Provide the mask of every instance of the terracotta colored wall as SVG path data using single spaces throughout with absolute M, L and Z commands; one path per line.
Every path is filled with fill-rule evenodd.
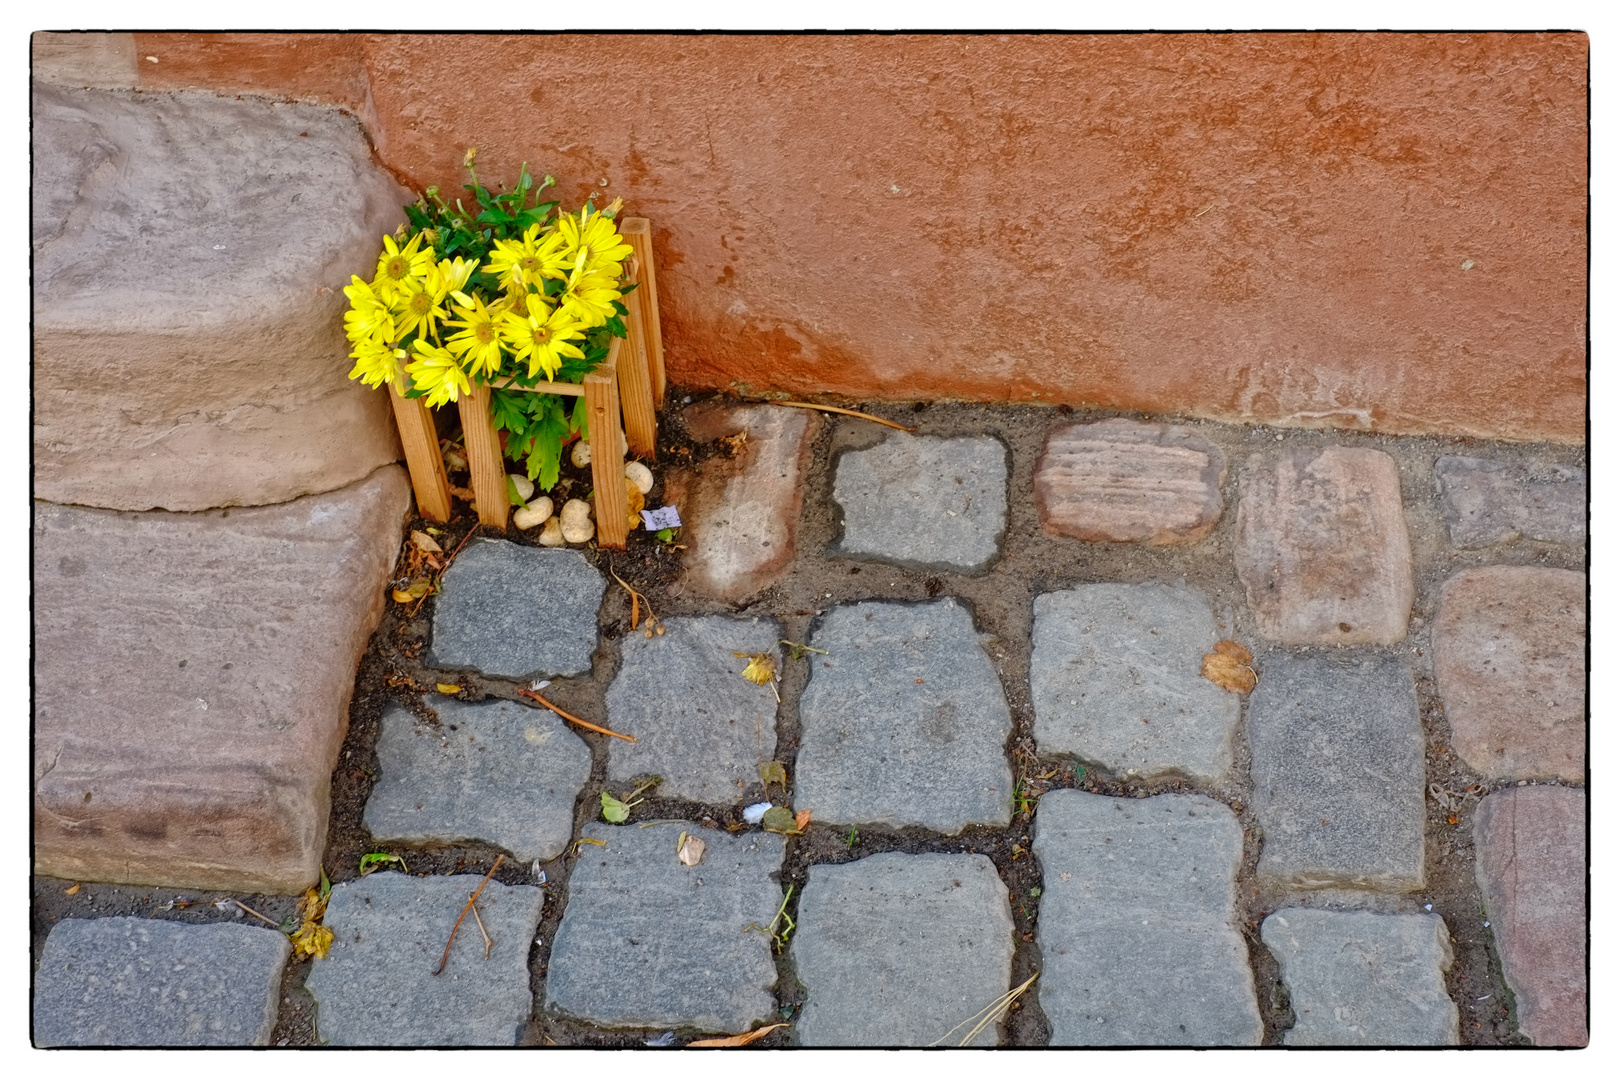
M 513 175 L 520 160 L 558 176 L 570 201 L 598 188 L 655 221 L 671 377 L 689 385 L 877 397 L 1050 401 L 1263 422 L 1581 442 L 1585 435 L 1586 35 L 1246 35 L 1004 37 L 353 37 L 292 55 L 285 41 L 200 41 L 141 71 L 143 85 L 220 84 L 356 103 L 349 64 L 358 45 L 370 96 L 361 105 L 383 160 L 413 184 L 457 187 L 462 149 L 477 145 L 485 179 Z

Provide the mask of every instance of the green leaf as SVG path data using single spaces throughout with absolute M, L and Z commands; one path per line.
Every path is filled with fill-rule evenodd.
M 795 816 L 793 812 L 783 807 L 773 806 L 763 814 L 762 825 L 767 832 L 786 833 L 795 829 Z
M 507 492 L 510 506 L 524 506 L 527 502 L 519 492 L 514 479 L 510 474 L 506 477 Z
M 362 877 L 389 863 L 397 863 L 402 871 L 408 871 L 405 862 L 400 856 L 382 852 L 365 854 L 360 858 L 359 872 Z
M 581 396 L 576 399 L 576 403 L 572 409 L 569 421 L 570 435 L 577 434 L 583 438 L 588 438 L 588 418 L 589 412 L 585 398 Z
M 530 422 L 523 399 L 532 395 L 511 391 L 495 390 L 491 396 L 491 412 L 492 424 L 497 431 L 503 430 L 520 434 L 526 430 Z
M 786 777 L 785 766 L 781 761 L 773 761 L 760 763 L 757 767 L 762 783 L 767 785 L 775 783 L 786 787 Z
M 331 883 L 322 865 L 320 872 L 319 896 L 323 898 L 327 897 L 331 890 Z
M 606 821 L 617 824 L 625 822 L 629 815 L 630 805 L 616 798 L 604 790 L 600 795 L 603 808 L 603 816 Z
M 658 540 L 666 544 L 672 542 L 676 530 L 672 528 L 664 528 L 657 531 L 655 535 Z

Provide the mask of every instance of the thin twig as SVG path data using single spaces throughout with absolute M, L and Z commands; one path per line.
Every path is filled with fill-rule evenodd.
M 635 737 L 619 733 L 583 720 L 563 710 L 538 693 L 524 688 L 519 688 L 517 692 L 536 701 L 566 720 L 592 731 L 632 742 L 637 741 Z
M 441 974 L 447 964 L 453 942 L 461 924 L 469 910 L 473 910 L 476 899 L 504 859 L 504 854 L 500 854 L 476 890 L 471 893 L 468 901 L 461 914 L 457 919 L 445 948 L 440 964 L 431 974 L 435 976 Z
M 893 428 L 910 433 L 915 433 L 916 427 L 910 427 L 866 413 L 841 407 L 805 402 L 783 401 L 773 401 L 768 404 L 810 409 L 846 415 L 869 420 Z
M 280 925 L 267 917 L 244 904 L 240 901 L 233 898 L 231 902 L 235 904 L 244 911 L 254 916 L 272 927 L 279 929 Z
M 632 597 L 633 604 L 631 629 L 636 630 L 638 623 L 640 605 L 645 604 L 647 611 L 647 623 L 649 628 L 655 627 L 660 623 L 649 601 L 623 579 L 614 571 L 610 562 L 609 566 L 610 574 Z
M 485 961 L 487 962 L 493 943 L 482 921 L 476 905 L 472 905 L 472 912 L 486 943 Z

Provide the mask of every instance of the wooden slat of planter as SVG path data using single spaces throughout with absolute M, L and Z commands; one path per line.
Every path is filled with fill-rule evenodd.
M 535 393 L 550 393 L 565 396 L 584 396 L 583 386 L 578 384 L 551 382 L 542 382 L 532 386 L 517 385 L 511 378 L 497 380 L 489 385 L 493 388 Z
M 471 486 L 477 503 L 480 523 L 502 530 L 506 529 L 509 509 L 505 470 L 498 434 L 494 429 L 491 417 L 491 392 L 488 386 L 473 385 L 472 392 L 461 394 L 458 404 L 471 476 Z
M 403 384 L 395 383 L 390 385 L 390 397 L 419 511 L 426 519 L 442 523 L 449 521 L 451 512 L 449 485 L 432 412 L 422 399 L 409 399 L 403 396 Z
M 584 383 L 589 419 L 589 429 L 596 523 L 596 537 L 600 548 L 625 549 L 628 534 L 623 445 L 621 441 L 618 368 L 623 352 L 623 339 L 613 338 L 606 361 L 585 377 Z
M 651 459 L 655 457 L 657 425 L 647 355 L 647 342 L 640 304 L 637 300 L 640 289 L 626 298 L 626 315 L 624 319 L 627 334 L 618 369 L 624 429 L 629 448 L 636 456 Z M 625 265 L 632 281 L 640 271 L 637 259 L 633 256 Z
M 644 329 L 652 400 L 655 409 L 663 407 L 666 381 L 650 221 L 646 218 L 630 217 L 621 222 L 620 233 L 633 248 L 640 270 L 641 285 L 630 298 L 637 300 Z

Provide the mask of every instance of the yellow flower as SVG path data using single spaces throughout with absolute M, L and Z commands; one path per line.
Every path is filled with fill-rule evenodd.
M 359 379 L 366 385 L 376 388 L 399 379 L 404 372 L 400 362 L 406 358 L 405 350 L 396 348 L 390 343 L 373 339 L 366 339 L 356 343 L 350 354 L 357 361 L 347 378 Z
M 408 278 L 396 295 L 395 304 L 398 332 L 400 339 L 415 330 L 426 336 L 434 334 L 437 323 L 448 316 L 442 304 L 449 289 L 438 266 L 429 263 L 422 278 Z
M 351 309 L 344 314 L 345 331 L 352 344 L 371 339 L 387 342 L 395 340 L 393 316 L 387 304 L 376 293 L 369 284 L 351 274 L 353 284 L 344 288 L 344 293 L 351 301 Z
M 421 234 L 417 234 L 408 241 L 403 248 L 399 247 L 392 236 L 384 236 L 384 251 L 379 257 L 376 275 L 373 282 L 377 292 L 390 300 L 409 278 L 420 277 L 432 262 L 432 252 L 419 250 L 422 238 Z
M 458 291 L 464 289 L 471 276 L 477 267 L 476 261 L 459 257 L 458 258 L 441 260 L 438 265 L 438 269 L 450 291 Z
M 463 328 L 448 340 L 445 344 L 464 362 L 471 373 L 491 376 L 500 368 L 502 357 L 500 335 L 496 320 L 507 308 L 500 303 L 488 308 L 479 297 L 457 292 L 455 298 L 463 302 L 454 306 L 453 311 L 461 317 L 461 321 L 451 321 L 446 325 Z
M 418 338 L 413 347 L 418 356 L 405 367 L 415 388 L 426 391 L 425 400 L 430 407 L 458 401 L 460 394 L 470 392 L 471 387 L 467 375 L 450 351 Z
M 540 286 L 543 277 L 565 278 L 566 257 L 562 250 L 563 239 L 559 233 L 553 232 L 539 240 L 540 225 L 531 225 L 520 241 L 495 240 L 485 272 L 498 275 L 501 289 L 519 293 L 528 285 Z
M 557 234 L 563 237 L 571 263 L 579 252 L 586 252 L 586 272 L 603 274 L 617 278 L 621 262 L 634 251 L 617 232 L 612 220 L 599 212 L 594 214 L 582 209 L 577 221 L 570 215 L 562 215 L 557 222 Z
M 558 298 L 560 306 L 587 327 L 601 326 L 615 314 L 612 302 L 622 297 L 614 279 L 604 274 L 590 272 L 587 267 L 587 252 L 582 249 L 564 292 Z
M 584 353 L 569 340 L 581 337 L 582 325 L 561 308 L 551 311 L 540 296 L 531 294 L 526 297 L 527 315 L 507 311 L 500 318 L 500 332 L 518 360 L 528 359 L 530 378 L 543 369 L 548 380 L 553 378 L 562 364 L 562 357 L 584 358 Z

